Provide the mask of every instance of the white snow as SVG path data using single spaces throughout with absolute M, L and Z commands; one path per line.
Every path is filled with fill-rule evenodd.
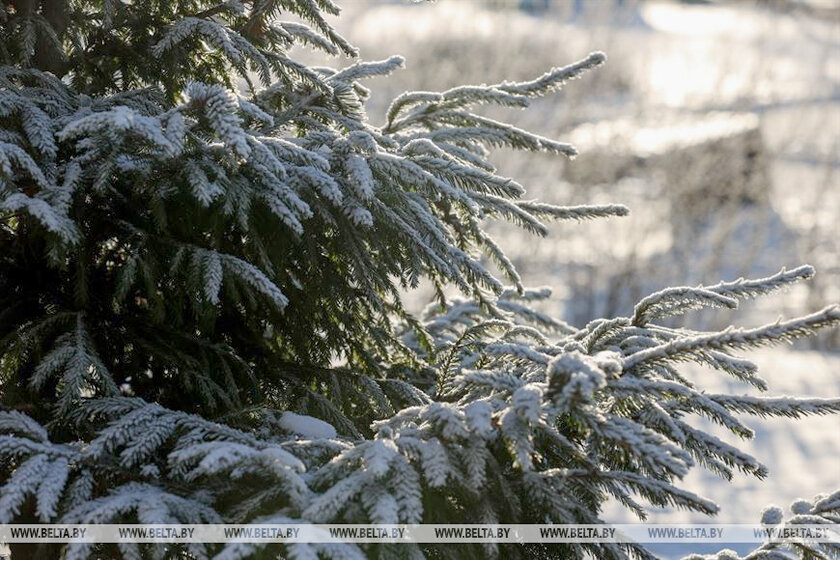
M 337 431 L 333 426 L 326 422 L 310 416 L 302 415 L 289 411 L 284 411 L 279 420 L 279 425 L 291 433 L 298 435 L 307 439 L 316 439 L 333 438 L 337 437 Z

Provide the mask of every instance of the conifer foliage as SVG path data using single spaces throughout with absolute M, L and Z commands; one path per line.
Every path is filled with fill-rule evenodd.
M 5 0 L 0 6 L 0 337 L 0 523 L 431 522 L 601 523 L 601 506 L 612 496 L 643 519 L 645 502 L 715 514 L 716 504 L 679 488 L 679 480 L 695 464 L 721 475 L 768 473 L 753 457 L 692 425 L 684 417 L 697 414 L 744 438 L 752 436 L 739 414 L 796 417 L 840 411 L 840 401 L 706 393 L 680 374 L 678 363 L 695 362 L 726 372 L 759 392 L 767 388 L 753 364 L 736 356 L 737 351 L 787 341 L 840 322 L 838 307 L 757 328 L 707 333 L 661 326 L 660 320 L 704 307 L 729 307 L 812 276 L 807 266 L 759 280 L 667 289 L 643 299 L 628 317 L 595 320 L 579 329 L 539 313 L 533 303 L 550 297 L 548 290 L 529 290 L 482 223 L 505 218 L 542 237 L 547 220 L 623 216 L 628 210 L 620 205 L 556 207 L 525 199 L 519 183 L 495 173 L 488 152 L 503 147 L 573 157 L 575 148 L 493 120 L 475 110 L 484 105 L 524 107 L 606 60 L 599 52 L 530 81 L 401 94 L 393 103 L 381 128 L 366 120 L 364 78 L 389 74 L 403 65 L 402 58 L 355 63 L 341 70 L 307 66 L 288 56 L 295 45 L 356 58 L 356 49 L 325 20 L 339 10 L 330 0 L 94 0 Z M 17 547 L 15 555 L 83 557 L 646 557 L 645 549 L 635 545 L 571 544 L 546 547 L 511 545 L 196 544 L 172 547 L 123 544 Z M 434 284 L 440 298 L 418 319 L 403 309 L 401 293 L 423 281 Z M 452 285 L 460 289 L 460 300 L 443 297 Z M 485 257 L 495 262 L 502 279 L 487 269 Z

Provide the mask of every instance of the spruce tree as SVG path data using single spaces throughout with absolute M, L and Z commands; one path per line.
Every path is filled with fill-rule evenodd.
M 482 105 L 522 107 L 606 61 L 600 52 L 531 80 L 403 94 L 391 104 L 384 126 L 374 127 L 366 119 L 364 78 L 394 72 L 404 61 L 364 62 L 326 19 L 340 11 L 330 0 L 14 0 L 0 7 L 0 339 L 0 523 L 49 522 L 602 523 L 602 505 L 612 497 L 644 519 L 646 502 L 715 514 L 717 505 L 678 487 L 679 480 L 696 464 L 729 479 L 737 472 L 763 478 L 768 471 L 750 455 L 688 423 L 697 414 L 745 439 L 752 436 L 739 414 L 796 417 L 840 411 L 840 401 L 706 393 L 680 373 L 679 362 L 708 364 L 763 392 L 767 385 L 737 351 L 790 340 L 840 322 L 837 306 L 801 318 L 713 333 L 669 328 L 661 320 L 706 307 L 729 307 L 813 276 L 808 265 L 762 279 L 666 289 L 643 299 L 629 315 L 574 327 L 540 313 L 534 303 L 550 297 L 548 290 L 527 290 L 505 252 L 483 229 L 487 219 L 505 218 L 542 237 L 548 220 L 623 216 L 623 205 L 556 207 L 525 199 L 522 185 L 494 172 L 489 151 L 506 147 L 573 158 L 575 148 L 494 120 L 476 111 Z M 617 558 L 650 556 L 642 546 L 604 543 L 542 546 L 463 544 L 407 545 L 365 544 L 15 545 L 18 557 L 578 557 Z M 341 70 L 307 66 L 288 55 L 297 44 L 357 60 Z M 439 298 L 418 318 L 403 308 L 402 294 L 423 281 L 435 286 Z M 461 289 L 457 300 L 445 296 L 450 287 Z M 502 278 L 484 264 L 493 260 Z
M 840 558 L 840 544 L 833 542 L 816 543 L 796 537 L 769 539 L 742 557 L 736 552 L 730 549 L 724 549 L 714 554 L 709 555 L 693 554 L 686 559 L 711 559 L 788 560 L 835 560 Z M 840 489 L 830 494 L 821 494 L 809 500 L 800 498 L 793 501 L 789 508 L 791 514 L 786 520 L 783 508 L 773 505 L 767 506 L 761 513 L 760 521 L 763 527 L 775 529 L 783 528 L 792 530 L 803 525 L 818 526 L 828 526 L 840 524 Z

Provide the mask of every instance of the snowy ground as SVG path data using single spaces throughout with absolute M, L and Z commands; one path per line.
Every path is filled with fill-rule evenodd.
M 662 226 L 696 209 L 662 202 L 676 193 L 656 170 L 589 186 L 568 185 L 562 161 L 515 154 L 498 155 L 499 173 L 516 177 L 536 199 L 555 203 L 624 202 L 633 213 L 622 221 L 555 225 L 549 239 L 534 240 L 508 227 L 493 225 L 494 232 L 528 284 L 555 287 L 551 310 L 569 319 L 604 314 L 626 314 L 637 296 L 670 284 L 711 283 L 744 275 L 762 275 L 807 262 L 818 268 L 818 278 L 809 286 L 747 307 L 738 316 L 688 319 L 690 326 L 721 324 L 761 324 L 840 301 L 840 47 L 840 12 L 814 14 L 807 11 L 776 12 L 747 3 L 700 5 L 660 2 L 624 2 L 630 11 L 615 14 L 612 2 L 587 2 L 588 14 L 574 16 L 569 1 L 546 13 L 528 14 L 515 8 L 518 3 L 440 0 L 437 4 L 408 5 L 402 2 L 366 2 L 344 1 L 348 13 L 338 27 L 361 46 L 363 57 L 376 60 L 397 53 L 406 55 L 408 69 L 392 78 L 370 82 L 376 96 L 370 105 L 372 119 L 381 118 L 389 99 L 407 89 L 445 89 L 453 85 L 535 77 L 550 67 L 571 62 L 596 49 L 608 53 L 608 66 L 571 86 L 562 94 L 521 113 L 500 112 L 494 116 L 558 139 L 570 138 L 593 123 L 608 121 L 634 134 L 653 121 L 675 126 L 689 117 L 693 126 L 712 127 L 714 118 L 757 119 L 767 171 L 766 200 L 753 206 L 728 205 L 687 239 L 678 239 L 679 227 Z M 730 484 L 706 473 L 692 472 L 684 486 L 720 503 L 720 522 L 757 522 L 761 508 L 771 503 L 787 506 L 795 497 L 808 497 L 840 487 L 840 416 L 792 421 L 745 419 L 757 434 L 747 448 L 769 467 L 770 477 L 763 481 L 740 477 Z M 770 385 L 770 393 L 840 398 L 840 330 L 793 350 L 782 348 L 752 354 Z M 755 394 L 721 377 L 699 372 L 691 373 L 706 389 Z M 703 519 L 677 510 L 653 511 L 651 521 L 699 522 Z M 677 155 L 688 173 L 704 159 Z M 680 556 L 690 550 L 659 549 L 663 556 Z M 630 520 L 616 507 L 609 514 L 614 521 Z M 695 176 L 701 181 L 717 170 L 714 165 Z M 589 144 L 573 142 L 582 148 L 579 162 L 585 162 Z M 662 133 L 653 132 L 652 147 L 657 148 Z M 689 135 L 688 129 L 680 128 L 678 138 Z
M 407 68 L 390 78 L 371 81 L 374 97 L 369 106 L 373 122 L 381 118 L 390 99 L 406 89 L 444 89 L 458 84 L 529 78 L 595 50 L 605 50 L 609 59 L 606 66 L 525 111 L 491 111 L 495 117 L 577 145 L 582 153 L 574 164 L 586 163 L 595 145 L 577 137 L 588 125 L 610 123 L 627 133 L 607 144 L 622 147 L 631 139 L 645 152 L 660 145 L 656 141 L 669 126 L 677 128 L 664 137 L 675 145 L 698 128 L 710 134 L 721 119 L 757 118 L 771 182 L 766 186 L 767 202 L 760 210 L 728 206 L 703 233 L 681 240 L 697 254 L 686 254 L 664 225 L 675 211 L 690 214 L 694 207 L 676 205 L 666 214 L 662 200 L 681 194 L 655 171 L 590 186 L 569 186 L 565 175 L 569 163 L 553 158 L 506 152 L 496 157 L 500 173 L 520 180 L 533 197 L 552 203 L 619 202 L 629 205 L 632 214 L 619 222 L 553 225 L 550 238 L 539 243 L 511 227 L 493 224 L 491 230 L 530 285 L 552 285 L 558 298 L 552 311 L 569 319 L 623 313 L 638 297 L 667 285 L 711 283 L 744 275 L 761 276 L 806 262 L 818 267 L 818 278 L 800 292 L 747 309 L 758 314 L 718 318 L 721 324 L 763 322 L 780 314 L 799 314 L 840 300 L 840 238 L 835 229 L 840 210 L 840 20 L 813 17 L 801 12 L 779 13 L 744 4 L 712 6 L 654 2 L 624 2 L 630 11 L 617 15 L 608 1 L 586 3 L 587 14 L 571 20 L 569 2 L 552 2 L 558 9 L 537 15 L 510 8 L 520 3 L 497 1 L 477 4 L 464 0 L 415 5 L 402 2 L 346 2 L 348 13 L 342 28 L 359 45 L 365 58 L 380 59 L 398 52 L 407 58 Z M 586 293 L 593 284 L 603 294 L 619 283 L 627 286 L 613 307 L 588 310 Z M 718 168 L 683 157 L 675 158 L 695 180 L 686 186 L 699 184 Z M 840 348 L 840 330 L 821 342 Z M 732 192 L 740 183 L 722 182 L 721 193 Z M 507 7 L 488 11 L 487 5 Z

